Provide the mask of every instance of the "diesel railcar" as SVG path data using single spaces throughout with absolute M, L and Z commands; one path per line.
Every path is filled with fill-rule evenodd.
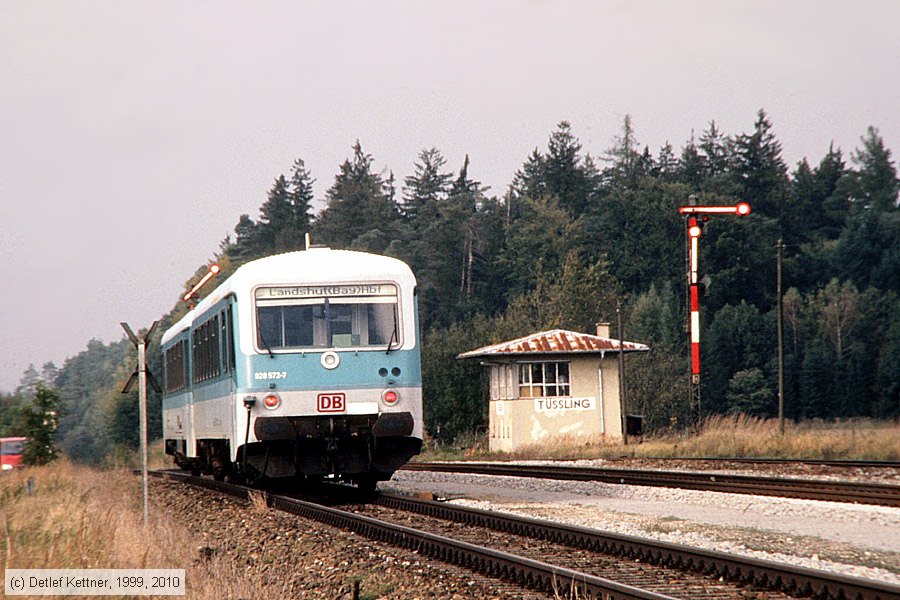
M 423 429 L 420 355 L 415 276 L 406 264 L 397 259 L 360 252 L 313 248 L 259 259 L 243 265 L 165 333 L 162 339 L 164 370 L 163 419 L 165 450 L 181 468 L 226 477 L 250 479 L 289 477 L 345 480 L 370 489 L 385 479 L 421 450 Z

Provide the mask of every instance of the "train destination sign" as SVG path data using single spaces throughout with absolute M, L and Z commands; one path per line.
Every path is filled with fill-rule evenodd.
M 288 299 L 293 298 L 317 298 L 349 296 L 396 296 L 396 287 L 392 284 L 361 284 L 357 285 L 300 286 L 264 287 L 256 288 L 255 297 L 260 300 Z
M 578 411 L 593 410 L 595 407 L 595 397 L 545 397 L 543 398 L 534 398 L 534 412 Z

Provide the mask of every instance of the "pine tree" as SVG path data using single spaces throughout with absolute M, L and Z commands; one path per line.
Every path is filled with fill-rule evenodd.
M 265 244 L 265 253 L 281 252 L 292 248 L 292 230 L 293 212 L 289 195 L 288 184 L 284 175 L 280 175 L 275 181 L 267 196 L 267 200 L 262 205 L 260 211 L 261 216 L 258 222 L 260 240 Z
M 781 218 L 785 208 L 788 180 L 786 166 L 781 156 L 781 147 L 771 130 L 771 125 L 764 111 L 760 108 L 752 133 L 739 135 L 734 143 L 734 168 L 743 198 L 753 206 L 753 211 L 770 217 Z
M 690 190 L 696 192 L 702 189 L 704 178 L 704 162 L 694 141 L 693 132 L 691 138 L 688 142 L 682 149 L 677 176 L 677 181 L 686 184 Z
M 288 186 L 288 197 L 290 208 L 290 227 L 296 239 L 303 239 L 310 228 L 312 216 L 314 196 L 313 185 L 315 181 L 307 169 L 303 160 L 299 158 L 294 161 Z
M 717 127 L 714 119 L 709 123 L 709 128 L 701 135 L 699 148 L 703 156 L 704 177 L 707 179 L 715 178 L 725 174 L 729 171 L 729 149 L 731 142 L 727 137 L 722 135 L 721 131 Z
M 247 261 L 262 256 L 265 252 L 259 225 L 246 214 L 242 214 L 234 230 L 236 235 L 235 241 L 227 250 L 232 262 L 239 265 Z
M 832 238 L 836 235 L 848 211 L 849 205 L 847 197 L 840 194 L 840 183 L 845 177 L 847 171 L 840 149 L 835 149 L 832 142 L 828 151 L 814 171 L 817 198 L 821 198 L 821 205 L 826 221 L 826 226 L 830 228 L 828 232 Z
M 28 368 L 25 370 L 15 391 L 16 394 L 27 398 L 34 397 L 38 385 L 41 381 L 40 375 L 39 373 L 33 364 L 29 364 Z
M 635 136 L 630 115 L 626 115 L 623 122 L 621 135 L 615 137 L 613 145 L 607 152 L 607 160 L 612 164 L 603 171 L 604 179 L 609 186 L 618 188 L 634 186 L 639 178 L 644 172 L 646 166 L 641 154 L 638 150 L 638 143 Z
M 547 197 L 549 194 L 546 183 L 546 160 L 537 148 L 535 148 L 522 167 L 514 176 L 512 186 L 517 197 L 522 198 L 530 198 L 535 199 Z
M 429 219 L 433 217 L 439 206 L 445 200 L 453 174 L 442 172 L 446 162 L 440 151 L 433 147 L 421 151 L 415 166 L 415 173 L 405 178 L 405 186 L 402 212 L 408 220 L 415 221 L 420 218 Z
M 667 141 L 664 146 L 660 148 L 653 172 L 654 176 L 666 182 L 672 182 L 676 181 L 680 167 L 679 159 L 675 156 L 672 145 Z
M 898 191 L 900 191 L 900 182 L 897 178 L 897 172 L 892 162 L 890 149 L 885 148 L 883 140 L 876 129 L 870 126 L 865 137 L 861 138 L 862 148 L 855 151 L 852 155 L 853 162 L 857 165 L 858 169 L 855 173 L 852 188 L 854 205 L 868 207 L 881 212 L 897 211 L 898 207 Z
M 23 413 L 25 429 L 26 442 L 22 460 L 28 465 L 43 465 L 53 461 L 59 455 L 59 450 L 55 444 L 54 439 L 58 423 L 60 408 L 60 397 L 57 391 L 47 387 L 39 381 L 35 387 L 35 397 L 32 406 L 26 407 Z
M 592 183 L 580 156 L 581 144 L 572 133 L 570 124 L 566 121 L 562 121 L 550 137 L 547 154 L 543 164 L 543 174 L 547 194 L 556 197 L 562 207 L 567 209 L 576 217 L 582 214 L 587 207 L 592 191 Z
M 371 173 L 372 159 L 371 155 L 364 153 L 358 140 L 353 146 L 354 156 L 342 164 L 333 184 L 326 193 L 327 206 L 315 224 L 316 238 L 333 247 L 340 248 L 352 248 L 382 253 L 397 235 L 396 222 L 398 215 L 395 205 L 385 192 L 383 179 L 377 174 Z

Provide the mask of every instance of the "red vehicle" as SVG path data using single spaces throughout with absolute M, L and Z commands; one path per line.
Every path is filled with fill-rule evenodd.
M 0 438 L 0 470 L 7 471 L 15 468 L 24 466 L 22 456 L 24 448 L 24 444 L 27 438 L 23 437 L 7 437 L 5 438 Z

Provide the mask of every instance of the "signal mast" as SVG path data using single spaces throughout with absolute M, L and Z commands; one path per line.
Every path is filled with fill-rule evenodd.
M 187 292 L 182 297 L 182 301 L 189 303 L 189 309 L 193 310 L 194 306 L 194 302 L 198 297 L 197 293 L 203 285 L 204 285 L 214 276 L 220 272 L 220 268 L 218 264 L 212 264 L 202 278 Z
M 702 234 L 703 224 L 709 220 L 710 215 L 727 214 L 746 216 L 750 214 L 751 208 L 748 203 L 742 202 L 732 206 L 697 205 L 697 197 L 691 194 L 689 204 L 678 208 L 680 214 L 687 216 L 688 266 L 687 273 L 688 297 L 690 316 L 689 324 L 691 352 L 690 400 L 693 415 L 694 427 L 699 426 L 701 414 L 700 381 L 700 329 L 699 302 L 701 281 L 699 277 L 699 239 Z

